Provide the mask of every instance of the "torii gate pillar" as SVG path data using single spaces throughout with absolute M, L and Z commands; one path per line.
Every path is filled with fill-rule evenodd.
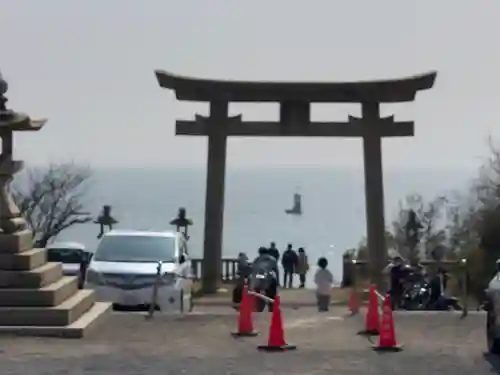
M 204 250 L 202 266 L 202 285 L 204 290 L 208 292 L 216 292 L 221 273 L 222 243 L 225 184 L 226 158 L 227 143 L 228 107 L 228 101 L 212 101 L 210 104 L 210 117 L 206 120 L 209 130 L 206 184 L 204 228 Z
M 367 244 L 369 260 L 370 273 L 370 281 L 376 285 L 379 291 L 385 291 L 386 288 L 381 271 L 387 264 L 387 253 L 385 240 L 384 197 L 381 143 L 381 137 L 373 132 L 368 132 L 363 137 L 364 170 L 365 190 L 365 199 Z M 373 129 L 377 127 L 376 123 L 380 121 L 379 103 L 373 102 L 364 102 L 362 105 L 362 121 L 366 123 L 368 129 Z

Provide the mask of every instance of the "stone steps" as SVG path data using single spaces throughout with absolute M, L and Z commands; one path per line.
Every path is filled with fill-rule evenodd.
M 38 289 L 14 288 L 10 288 L 6 289 L 0 288 L 0 307 L 49 307 L 56 306 L 60 304 L 72 295 L 78 291 L 78 278 L 73 276 L 67 276 L 61 278 L 55 282 Z
M 78 319 L 92 307 L 95 302 L 95 293 L 91 290 L 79 290 L 59 305 L 51 307 L 38 306 L 32 307 L 0 307 L 0 326 L 57 326 L 61 327 L 70 325 Z
M 31 231 L 26 229 L 15 233 L 4 235 L 0 235 L 0 253 L 5 254 L 16 254 L 24 252 L 33 248 L 32 246 L 33 240 Z
M 52 262 L 48 263 L 45 249 L 31 249 L 32 236 L 30 231 L 23 231 L 13 234 L 0 234 L 0 334 L 14 334 L 44 336 L 71 337 L 81 337 L 110 309 L 111 303 L 96 303 L 94 290 L 78 290 L 78 278 L 73 276 L 63 276 L 62 264 Z
M 47 257 L 45 249 L 32 249 L 21 253 L 0 253 L 0 270 L 9 270 L 13 271 L 20 270 L 29 270 L 37 268 L 41 266 L 46 263 L 46 259 Z
M 63 326 L 38 326 L 30 325 L 4 326 L 0 325 L 0 335 L 13 335 L 45 337 L 76 338 L 81 338 L 85 336 L 99 324 L 103 321 L 107 314 L 111 309 L 111 303 L 97 302 L 92 305 L 92 307 L 79 318 L 69 325 Z
M 29 270 L 0 270 L 0 288 L 16 288 L 37 289 L 55 282 L 63 277 L 62 265 L 59 263 L 46 263 L 39 267 Z

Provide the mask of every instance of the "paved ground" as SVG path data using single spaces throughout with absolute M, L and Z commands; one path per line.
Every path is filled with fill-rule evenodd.
M 145 321 L 141 314 L 114 313 L 93 335 L 82 340 L 15 338 L 0 337 L 0 374 L 46 375 L 71 374 L 113 375 L 186 374 L 198 375 L 213 374 L 263 375 L 284 374 L 289 375 L 322 374 L 427 375 L 432 374 L 475 375 L 492 374 L 492 364 L 484 355 L 484 314 L 474 313 L 462 321 L 458 315 L 443 313 L 415 313 L 396 316 L 396 328 L 399 340 L 406 345 L 402 353 L 378 354 L 372 351 L 370 341 L 355 334 L 362 326 L 362 317 L 344 318 L 345 309 L 337 307 L 327 314 L 321 316 L 311 308 L 284 309 L 287 341 L 298 346 L 298 351 L 285 353 L 259 353 L 255 347 L 267 341 L 268 313 L 257 314 L 256 325 L 261 332 L 260 337 L 236 340 L 229 336 L 235 325 L 235 314 L 227 308 L 206 307 L 204 311 L 182 318 L 156 316 L 152 321 Z
M 297 306 L 315 306 L 317 302 L 314 291 L 309 289 L 297 289 L 299 288 L 290 289 L 282 288 L 280 291 L 280 297 L 282 306 L 294 307 Z M 203 296 L 196 299 L 196 304 L 204 306 L 213 306 L 230 305 L 231 301 L 231 293 L 221 293 L 220 294 Z M 336 288 L 332 288 L 332 293 L 331 300 L 332 304 L 346 304 L 349 291 L 346 289 Z M 229 286 L 225 289 L 232 290 L 230 285 Z

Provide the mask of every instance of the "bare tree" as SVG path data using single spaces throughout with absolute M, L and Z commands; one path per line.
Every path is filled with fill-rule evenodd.
M 480 207 L 473 188 L 468 194 L 463 194 L 455 193 L 449 197 L 448 202 L 446 215 L 447 221 L 446 231 L 447 231 L 447 245 L 451 252 L 455 253 L 459 257 L 469 256 L 467 255 L 479 246 L 480 239 L 479 236 L 479 219 L 478 214 Z
M 399 208 L 397 216 L 392 225 L 393 246 L 398 253 L 403 257 L 409 259 L 415 254 L 410 254 L 410 249 L 407 242 L 407 235 L 406 226 L 408 219 L 409 210 L 413 210 L 421 224 L 420 237 L 421 250 L 426 257 L 431 257 L 433 253 L 436 249 L 443 248 L 446 242 L 446 229 L 444 223 L 444 209 L 448 200 L 443 196 L 439 196 L 426 203 L 420 194 L 410 194 L 405 198 L 404 202 L 399 201 Z
M 490 137 L 488 143 L 489 155 L 479 170 L 478 176 L 473 183 L 468 204 L 464 206 L 461 213 L 457 213 L 458 218 L 454 226 L 457 248 L 460 256 L 467 256 L 467 267 L 469 275 L 469 288 L 480 301 L 484 296 L 484 291 L 496 271 L 495 262 L 500 256 L 500 208 L 500 149 Z
M 74 225 L 90 222 L 93 218 L 84 209 L 83 199 L 86 192 L 86 184 L 91 175 L 90 169 L 70 163 L 53 164 L 46 168 L 29 169 L 13 182 L 12 193 L 16 204 L 33 232 L 34 240 L 37 246 L 45 247 L 50 240 L 66 229 Z
M 480 170 L 479 175 L 474 184 L 474 191 L 477 203 L 475 214 L 475 227 L 480 238 L 481 248 L 497 258 L 500 254 L 499 248 L 500 242 L 500 233 L 498 229 L 500 226 L 500 149 L 490 137 L 488 143 L 490 154 Z
M 399 209 L 396 217 L 392 224 L 392 247 L 404 258 L 410 257 L 406 239 L 405 225 L 408 219 L 408 210 L 414 210 L 422 225 L 420 236 L 420 244 L 422 252 L 428 257 L 432 257 L 436 259 L 435 254 L 440 253 L 450 257 L 467 257 L 468 284 L 470 289 L 480 300 L 483 296 L 484 289 L 488 284 L 496 271 L 495 263 L 500 256 L 500 146 L 490 138 L 488 142 L 489 154 L 479 171 L 478 176 L 473 182 L 469 191 L 464 194 L 454 193 L 446 197 L 440 196 L 429 202 L 425 202 L 419 194 L 412 194 L 399 204 Z M 358 254 L 366 258 L 367 252 L 366 245 L 363 241 L 359 247 Z M 391 238 L 387 235 L 387 244 L 390 249 Z

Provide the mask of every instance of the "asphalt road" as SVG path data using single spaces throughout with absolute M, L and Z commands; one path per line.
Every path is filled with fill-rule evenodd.
M 255 347 L 267 341 L 267 333 L 270 316 L 266 313 L 258 314 L 254 324 L 261 333 L 258 337 L 235 340 L 229 333 L 235 329 L 236 314 L 229 309 L 213 307 L 182 318 L 157 315 L 149 322 L 140 314 L 113 313 L 90 337 L 80 340 L 17 338 L 0 337 L 0 374 L 46 375 L 71 374 L 113 375 L 186 374 L 196 375 L 215 374 L 261 375 L 284 374 L 288 375 L 315 374 L 427 375 L 432 374 L 475 375 L 500 373 L 500 361 L 485 355 L 484 314 L 475 312 L 462 321 L 458 315 L 447 313 L 396 314 L 396 331 L 399 342 L 405 345 L 401 353 L 378 354 L 371 349 L 372 342 L 356 334 L 363 326 L 363 316 L 344 317 L 346 310 L 339 307 L 320 315 L 313 308 L 283 309 L 287 342 L 298 345 L 296 351 L 284 353 L 260 353 Z

